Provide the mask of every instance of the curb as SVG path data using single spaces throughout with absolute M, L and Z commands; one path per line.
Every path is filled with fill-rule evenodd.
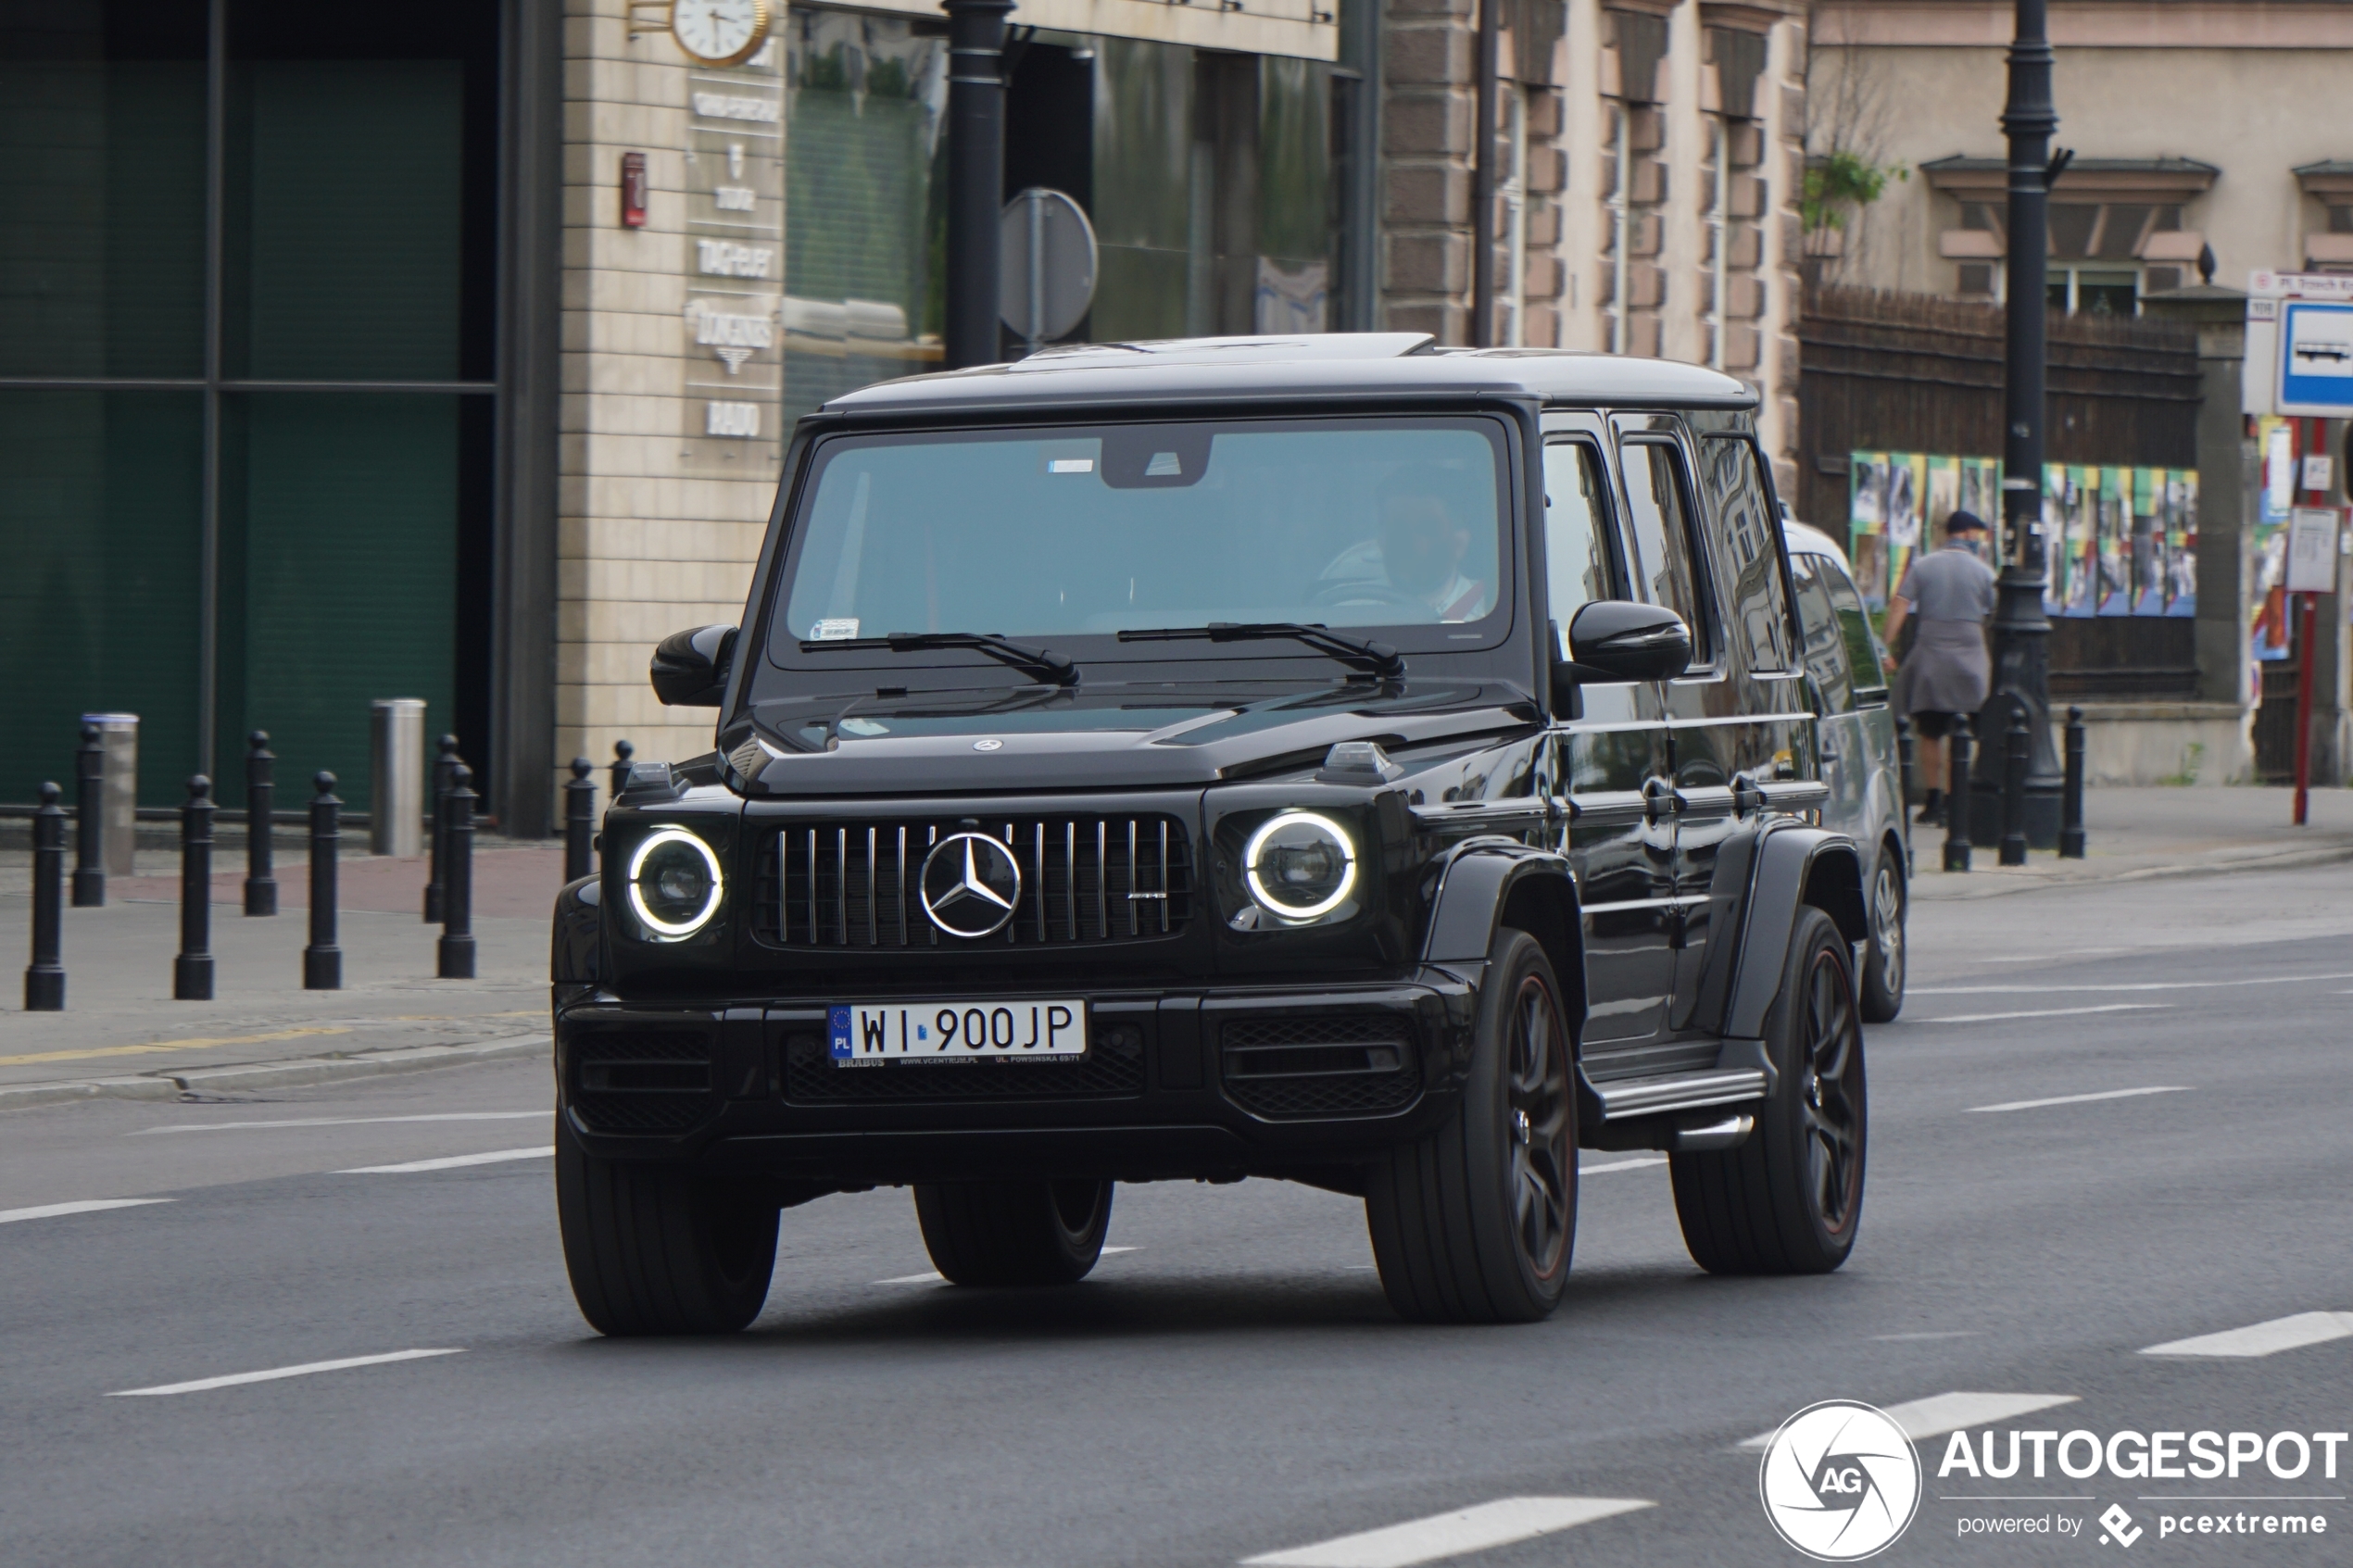
M 405 1047 L 342 1056 L 327 1056 L 120 1077 L 0 1085 L 0 1112 L 101 1098 L 173 1101 L 187 1094 L 301 1086 L 494 1061 L 547 1056 L 551 1048 L 548 1035 L 533 1032 L 466 1045 Z
M 2353 860 L 2353 844 L 2290 850 L 2273 855 L 2145 866 L 2115 872 L 2023 878 L 2006 873 L 2000 867 L 1982 867 L 1973 872 L 1953 874 L 1971 877 L 1990 872 L 1994 881 L 1944 889 L 1942 884 L 1947 873 L 1933 872 L 1915 874 L 1911 884 L 1913 902 L 1971 900 L 2036 891 L 2065 889 L 2171 878 L 2221 875 L 2245 872 L 2297 869 Z

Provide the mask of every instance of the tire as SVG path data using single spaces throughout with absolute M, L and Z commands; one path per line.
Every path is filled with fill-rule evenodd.
M 1882 847 L 1867 899 L 1871 935 L 1866 947 L 1860 990 L 1861 1017 L 1865 1022 L 1879 1023 L 1894 1021 L 1903 1007 L 1907 960 L 1906 923 L 1907 912 L 1907 886 L 1899 853 Z
M 1827 913 L 1802 908 L 1793 934 L 1779 997 L 1768 1018 L 1767 1044 L 1777 1081 L 1747 1141 L 1727 1151 L 1670 1155 L 1672 1186 L 1684 1239 L 1693 1260 L 1711 1273 L 1788 1274 L 1828 1273 L 1841 1266 L 1852 1249 L 1859 1221 L 1868 1141 L 1868 1110 L 1861 1030 L 1856 1013 L 1848 946 Z
M 1070 1180 L 916 1185 L 913 1198 L 925 1247 L 938 1272 L 953 1285 L 989 1287 L 1067 1286 L 1084 1279 L 1099 1260 L 1112 1211 L 1113 1182 L 1074 1178 Z
M 758 1315 L 770 1287 L 777 1245 L 778 1206 L 729 1190 L 696 1171 L 679 1166 L 598 1159 L 584 1152 L 560 1112 L 555 1137 L 559 1218 L 567 1270 L 579 1308 L 592 1326 L 608 1336 L 708 1335 L 739 1332 Z
M 1577 1141 L 1568 1035 L 1552 967 L 1541 945 L 1527 933 L 1502 927 L 1494 939 L 1479 1001 L 1469 1075 L 1455 1114 L 1433 1134 L 1392 1150 L 1367 1173 L 1367 1222 L 1383 1290 L 1400 1317 L 1419 1323 L 1525 1323 L 1547 1317 L 1563 1298 L 1571 1260 L 1577 1212 Z

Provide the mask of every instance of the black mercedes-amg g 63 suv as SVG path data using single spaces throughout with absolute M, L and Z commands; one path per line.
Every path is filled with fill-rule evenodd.
M 585 1316 L 609 1335 L 734 1331 L 757 1315 L 773 1276 L 781 1210 L 839 1191 L 912 1185 L 925 1242 L 946 1279 L 975 1286 L 1073 1283 L 1095 1263 L 1117 1182 L 1282 1177 L 1364 1198 L 1383 1288 L 1401 1315 L 1425 1321 L 1535 1320 L 1561 1300 L 1573 1242 L 1579 1149 L 1664 1149 L 1689 1250 L 1709 1271 L 1771 1273 L 1835 1269 L 1854 1243 L 1868 1126 L 1853 948 L 1869 936 L 1856 847 L 1820 826 L 1816 722 L 1775 496 L 1744 385 L 1692 366 L 1565 352 L 1444 350 L 1412 333 L 1096 345 L 864 388 L 800 421 L 741 624 L 679 633 L 652 657 L 662 701 L 717 708 L 714 751 L 684 763 L 635 763 L 601 824 L 601 873 L 561 893 L 553 936 L 559 1205 L 570 1276 Z

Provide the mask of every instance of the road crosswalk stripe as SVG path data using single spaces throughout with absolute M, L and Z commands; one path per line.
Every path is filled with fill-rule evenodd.
M 0 1223 L 34 1220 L 176 1201 L 167 1198 L 140 1198 L 72 1201 L 4 1210 L 0 1210 Z
M 1305 1546 L 1243 1559 L 1245 1568 L 1404 1568 L 1519 1542 L 1614 1516 L 1657 1506 L 1650 1500 L 1580 1497 L 1516 1497 Z
M 1989 1393 L 1955 1391 L 1881 1408 L 1915 1442 L 1969 1427 L 1988 1424 L 2078 1400 L 2078 1396 L 2032 1393 Z M 1768 1446 L 1774 1434 L 1767 1431 L 1738 1444 L 1741 1449 L 1760 1450 Z
M 2140 1354 L 2157 1356 L 2255 1358 L 2353 1336 L 2353 1311 L 2308 1311 L 2231 1330 L 2160 1344 L 2144 1348 Z

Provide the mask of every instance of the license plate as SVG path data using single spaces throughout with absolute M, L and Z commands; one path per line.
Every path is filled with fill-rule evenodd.
M 1087 1053 L 1086 1006 L 1082 999 L 1022 1000 L 984 1003 L 837 1004 L 829 1009 L 831 1060 L 837 1066 L 864 1066 L 910 1061 L 1079 1060 Z

